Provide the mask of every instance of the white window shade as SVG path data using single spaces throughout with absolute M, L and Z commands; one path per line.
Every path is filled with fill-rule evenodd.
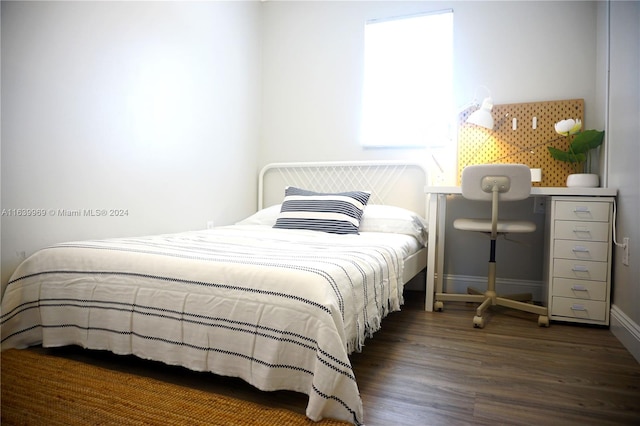
M 364 78 L 361 141 L 364 146 L 375 147 L 415 147 L 444 146 L 450 138 L 450 126 L 453 115 L 452 93 L 453 19 L 451 11 L 430 14 L 368 22 L 365 28 L 365 74 Z

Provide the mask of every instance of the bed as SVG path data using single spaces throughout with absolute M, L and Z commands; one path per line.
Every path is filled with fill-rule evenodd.
M 311 419 L 335 418 L 363 425 L 363 407 L 348 354 L 362 350 L 366 339 L 379 329 L 383 318 L 403 305 L 403 285 L 426 267 L 424 187 L 427 175 L 420 165 L 394 162 L 271 163 L 259 172 L 258 212 L 233 225 L 206 230 L 164 235 L 61 243 L 35 252 L 17 268 L 7 285 L 1 304 L 2 350 L 41 344 L 45 347 L 77 345 L 87 348 L 137 356 L 187 368 L 240 378 L 262 390 L 293 390 L 310 396 L 305 414 Z M 339 221 L 357 232 L 327 231 L 306 228 L 307 212 L 331 221 L 345 212 L 317 213 L 312 205 L 346 199 L 357 206 L 363 193 L 367 194 L 357 219 Z

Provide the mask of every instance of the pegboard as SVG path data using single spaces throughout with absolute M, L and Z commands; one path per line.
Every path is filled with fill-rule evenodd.
M 557 187 L 565 187 L 568 174 L 575 172 L 570 164 L 554 160 L 548 151 L 547 146 L 553 146 L 567 151 L 570 138 L 560 136 L 555 131 L 554 126 L 557 121 L 571 118 L 582 120 L 584 130 L 584 99 L 566 100 L 511 104 L 494 105 L 492 112 L 494 119 L 494 129 L 490 130 L 466 123 L 467 118 L 476 109 L 467 109 L 458 115 L 458 166 L 457 181 L 459 185 L 462 169 L 468 165 L 492 163 L 521 163 L 533 168 L 542 168 L 542 182 L 533 182 L 532 186 Z M 516 118 L 516 130 L 513 129 L 513 118 Z M 532 128 L 534 117 L 536 118 L 536 129 Z

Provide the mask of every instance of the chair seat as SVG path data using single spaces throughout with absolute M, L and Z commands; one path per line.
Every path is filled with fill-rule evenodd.
M 518 220 L 499 220 L 497 226 L 497 233 L 528 233 L 536 231 L 536 226 L 534 222 Z M 453 224 L 454 228 L 467 231 L 484 232 L 491 232 L 492 223 L 490 219 L 482 219 L 460 218 L 455 220 Z

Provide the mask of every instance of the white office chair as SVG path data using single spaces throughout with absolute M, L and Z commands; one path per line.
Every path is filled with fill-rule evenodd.
M 531 189 L 531 175 L 528 166 L 517 164 L 489 164 L 467 166 L 462 173 L 462 196 L 467 199 L 492 202 L 492 212 L 491 219 L 478 219 L 460 218 L 455 220 L 453 225 L 456 229 L 486 233 L 490 235 L 490 249 L 487 291 L 483 293 L 472 288 L 467 289 L 469 294 L 436 293 L 434 307 L 438 311 L 443 310 L 443 301 L 480 302 L 473 320 L 474 327 L 483 328 L 485 323 L 483 316 L 484 311 L 490 306 L 497 305 L 532 313 L 539 315 L 538 325 L 549 327 L 548 308 L 529 303 L 532 299 L 532 294 L 521 294 L 499 297 L 495 291 L 496 271 L 495 253 L 497 235 L 511 233 L 527 233 L 535 231 L 536 226 L 533 222 L 517 220 L 499 220 L 498 215 L 499 202 L 521 200 L 529 197 Z

